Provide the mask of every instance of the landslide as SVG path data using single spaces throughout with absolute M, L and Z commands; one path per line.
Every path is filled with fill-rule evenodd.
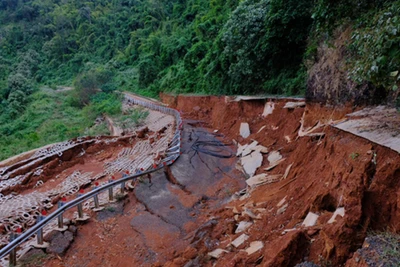
M 284 109 L 286 100 L 270 100 L 276 105 L 273 113 L 265 118 L 261 117 L 267 100 L 253 100 L 236 102 L 228 97 L 207 96 L 203 97 L 192 97 L 161 95 L 162 101 L 181 111 L 184 118 L 197 119 L 222 133 L 229 139 L 233 139 L 242 145 L 250 143 L 254 139 L 271 150 L 278 150 L 286 160 L 268 173 L 273 174 L 283 174 L 291 163 L 291 168 L 287 178 L 278 182 L 259 186 L 247 193 L 245 197 L 233 201 L 214 213 L 225 223 L 218 223 L 208 231 L 207 236 L 215 245 L 211 247 L 204 242 L 198 242 L 191 244 L 203 257 L 195 255 L 189 261 L 206 266 L 267 266 L 293 266 L 304 261 L 308 261 L 325 266 L 340 266 L 345 264 L 362 244 L 369 230 L 380 231 L 389 229 L 393 232 L 400 232 L 400 181 L 399 177 L 400 159 L 396 152 L 361 138 L 334 128 L 328 122 L 342 119 L 346 113 L 354 111 L 352 106 L 342 108 L 326 107 L 316 104 L 307 104 L 306 108 Z M 234 234 L 240 220 L 254 223 L 246 232 L 250 236 L 243 244 L 236 248 L 228 244 L 242 233 Z M 315 126 L 319 122 L 326 125 L 316 130 L 324 135 L 298 137 L 299 129 Z M 319 215 L 317 223 L 310 227 L 301 227 L 302 222 L 310 211 Z M 253 241 L 262 241 L 264 245 L 262 249 L 250 255 L 243 251 Z M 252 134 L 246 139 L 239 136 L 239 129 L 242 122 L 248 122 Z M 227 250 L 215 260 L 204 255 L 217 248 Z M 338 207 L 344 207 L 346 214 L 342 217 L 338 215 L 333 223 L 327 223 Z M 255 174 L 263 173 L 268 164 L 265 154 L 263 164 Z M 256 219 L 246 213 L 249 208 L 260 216 Z

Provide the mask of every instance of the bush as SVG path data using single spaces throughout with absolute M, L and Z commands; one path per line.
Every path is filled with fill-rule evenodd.
M 400 3 L 396 2 L 388 7 L 374 14 L 369 14 L 362 18 L 363 23 L 355 30 L 352 36 L 350 47 L 353 53 L 353 57 L 351 63 L 352 67 L 350 73 L 350 77 L 354 80 L 360 83 L 364 81 L 370 82 L 377 87 L 382 87 L 388 90 L 392 89 L 397 91 L 400 78 L 400 51 L 399 47 L 400 39 Z

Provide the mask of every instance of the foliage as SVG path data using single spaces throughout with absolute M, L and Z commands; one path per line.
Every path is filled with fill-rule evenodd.
M 352 60 L 352 69 L 350 75 L 356 82 L 369 81 L 376 86 L 390 89 L 397 90 L 400 78 L 399 72 L 400 70 L 400 50 L 398 45 L 400 41 L 400 3 L 396 2 L 374 14 L 367 14 L 369 19 L 363 19 L 354 32 L 352 36 L 351 48 L 354 54 Z

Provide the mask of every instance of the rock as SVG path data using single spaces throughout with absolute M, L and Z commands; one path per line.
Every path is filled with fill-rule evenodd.
M 21 266 L 33 266 L 28 264 L 38 264 L 42 265 L 42 262 L 39 262 L 36 260 L 40 259 L 44 259 L 46 256 L 45 252 L 41 249 L 37 249 L 33 248 L 34 249 L 30 249 L 27 253 L 25 253 L 18 261 L 23 264 Z M 34 260 L 36 262 L 31 262 Z M 17 265 L 19 266 L 21 265 Z
M 288 109 L 293 109 L 299 107 L 305 107 L 306 105 L 306 103 L 304 102 L 287 102 L 283 108 Z
M 264 118 L 273 113 L 273 111 L 275 107 L 275 103 L 271 102 L 267 102 L 265 105 L 264 110 L 262 116 L 263 118 L 264 116 Z
M 243 222 L 240 222 L 235 232 L 235 234 L 243 232 L 249 228 L 253 223 L 249 222 L 241 221 Z
M 53 235 L 51 241 L 50 239 L 50 244 L 46 251 L 49 254 L 56 254 L 61 256 L 64 255 L 67 250 L 71 244 L 74 238 L 73 234 L 68 231 L 63 232 L 65 233 L 59 232 Z
M 335 220 L 338 214 L 339 215 L 342 217 L 344 217 L 345 213 L 345 209 L 344 207 L 340 207 L 339 209 L 338 207 L 328 222 L 329 224 L 333 224 L 331 223 L 335 222 Z
M 251 242 L 249 247 L 246 250 L 247 254 L 250 255 L 258 251 L 264 247 L 263 242 L 261 241 L 255 241 Z
M 243 234 L 237 238 L 233 241 L 231 243 L 233 246 L 237 248 L 243 244 L 249 237 L 248 235 L 244 234 Z
M 242 158 L 241 161 L 243 167 L 245 171 L 250 177 L 254 175 L 257 169 L 262 165 L 263 157 L 261 153 L 257 151 L 254 151 L 254 152 L 247 156 Z
M 250 131 L 249 124 L 247 123 L 241 123 L 240 128 L 240 135 L 244 138 L 248 138 L 246 137 L 250 136 Z
M 277 215 L 279 215 L 285 212 L 288 206 L 288 203 L 286 203 L 286 204 L 282 206 L 282 207 L 277 210 Z
M 217 259 L 224 253 L 229 253 L 229 251 L 223 249 L 217 248 L 219 249 L 215 249 L 214 251 L 208 253 L 208 255 L 212 257 L 212 258 L 216 258 Z
M 302 224 L 302 226 L 308 227 L 313 226 L 316 224 L 319 217 L 320 216 L 312 212 L 309 212 L 304 220 Z
M 254 148 L 256 147 L 258 143 L 257 141 L 253 141 L 252 143 L 247 146 L 246 147 L 243 151 L 242 153 L 242 157 L 249 155 L 251 152 L 255 150 Z
M 71 225 L 68 227 L 68 231 L 69 231 L 75 235 L 76 235 L 77 231 L 77 227 L 73 225 Z

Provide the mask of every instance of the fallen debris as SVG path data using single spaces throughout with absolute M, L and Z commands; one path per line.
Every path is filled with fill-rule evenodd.
M 284 174 L 282 178 L 282 180 L 285 180 L 288 176 L 291 168 L 293 164 L 293 163 L 289 165 L 286 169 Z
M 258 142 L 257 141 L 253 141 L 253 142 L 245 147 L 242 153 L 242 155 L 243 157 L 248 155 L 253 151 L 254 151 L 258 144 Z
M 300 107 L 305 107 L 306 105 L 306 103 L 304 102 L 287 102 L 283 108 L 286 109 L 294 109 Z
M 276 167 L 277 166 L 284 161 L 286 160 L 283 158 L 275 162 L 263 170 L 269 171 Z
M 240 135 L 244 138 L 248 138 L 246 137 L 250 136 L 250 131 L 249 124 L 247 123 L 241 123 L 240 128 Z
M 244 215 L 248 215 L 250 218 L 255 219 L 260 219 L 262 218 L 260 214 L 256 215 L 250 210 L 247 208 L 245 208 L 243 213 L 241 214 Z
M 237 248 L 243 244 L 249 237 L 248 235 L 244 234 L 241 235 L 233 241 L 231 243 L 233 246 Z
M 277 210 L 277 215 L 279 215 L 285 212 L 288 206 L 288 203 L 286 203 L 286 204 L 282 206 L 282 207 Z
M 264 118 L 273 113 L 273 111 L 275 107 L 275 103 L 271 102 L 267 102 L 265 105 L 264 110 L 262 116 L 263 118 L 264 116 Z
M 255 173 L 258 168 L 262 165 L 263 157 L 260 151 L 254 151 L 249 155 L 241 159 L 241 163 L 243 167 L 245 172 L 251 177 L 254 176 Z
M 208 253 L 208 255 L 212 257 L 213 258 L 214 258 L 218 259 L 221 255 L 225 253 L 229 253 L 229 251 L 223 249 L 217 248 L 219 249 L 215 249 L 214 251 Z
M 238 226 L 235 231 L 235 234 L 243 232 L 249 228 L 253 223 L 251 222 L 241 221 L 238 225 Z
M 264 247 L 263 242 L 261 241 L 255 241 L 251 242 L 249 247 L 246 250 L 247 254 L 250 255 L 258 251 Z
M 279 181 L 282 176 L 282 175 L 279 174 L 277 175 L 259 174 L 259 175 L 254 176 L 246 180 L 247 185 L 251 186 L 255 186 L 263 184 L 267 184 Z
M 309 212 L 304 220 L 302 224 L 302 226 L 309 227 L 314 226 L 316 224 L 319 217 L 319 215 L 312 212 Z
M 271 165 L 272 165 L 276 162 L 282 159 L 282 155 L 277 151 L 273 151 L 269 154 L 268 158 L 267 158 Z
M 266 126 L 262 126 L 257 133 L 258 134 L 259 133 L 266 128 Z
M 286 201 L 287 196 L 285 196 L 277 205 L 278 208 L 282 206 Z
M 345 213 L 345 209 L 344 207 L 340 207 L 339 209 L 338 207 L 328 222 L 329 224 L 333 224 L 331 223 L 335 222 L 335 220 L 338 214 L 339 215 L 342 217 L 344 217 Z

